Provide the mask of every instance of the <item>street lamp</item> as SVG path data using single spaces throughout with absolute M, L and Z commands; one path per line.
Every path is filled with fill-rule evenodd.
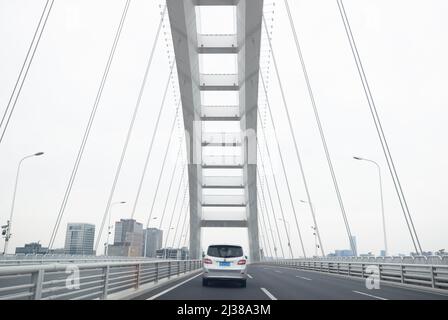
M 315 238 L 315 254 L 317 257 L 317 249 L 321 248 L 322 257 L 326 256 L 325 255 L 322 244 L 316 218 L 315 214 L 315 210 L 313 205 L 311 202 L 303 200 L 300 200 L 300 202 L 304 204 L 308 204 L 310 206 L 312 214 L 314 225 L 312 228 L 314 230 L 313 234 Z
M 11 232 L 15 203 L 17 189 L 20 172 L 22 163 L 27 159 L 44 155 L 44 152 L 39 152 L 34 154 L 23 157 L 19 162 L 16 177 L 14 190 L 13 195 L 10 217 L 5 228 L 5 241 L 3 255 L 6 255 L 8 247 L 8 244 L 12 234 Z
M 315 256 L 317 257 L 318 254 L 317 251 L 319 247 L 318 243 L 317 242 L 317 235 L 316 228 L 315 226 L 311 226 L 311 227 L 313 230 L 313 234 L 315 241 Z
M 109 242 L 112 226 L 111 225 L 111 215 L 112 207 L 115 205 L 119 205 L 126 204 L 125 200 L 120 202 L 118 202 L 112 203 L 110 207 L 109 208 L 108 218 L 108 222 L 107 239 L 105 245 L 105 256 L 108 256 L 108 252 Z
M 379 164 L 375 161 L 368 159 L 360 157 L 352 157 L 356 160 L 361 161 L 366 161 L 374 164 L 377 168 L 378 169 L 379 183 L 380 194 L 381 206 L 382 221 L 383 227 L 384 247 L 384 253 L 387 257 L 388 249 L 387 241 L 386 226 L 385 214 L 384 205 L 383 188 L 382 183 L 382 179 L 381 168 Z

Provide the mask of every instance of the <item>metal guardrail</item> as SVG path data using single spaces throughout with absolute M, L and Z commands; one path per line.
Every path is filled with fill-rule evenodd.
M 137 289 L 146 284 L 155 283 L 162 279 L 166 279 L 192 271 L 200 269 L 202 265 L 202 260 L 177 260 L 173 261 L 159 261 L 105 262 L 74 264 L 52 264 L 0 267 L 0 300 L 81 300 L 106 299 L 109 295 L 129 289 Z
M 361 262 L 325 261 L 297 260 L 277 260 L 264 263 L 276 265 L 284 265 L 297 268 L 303 270 L 307 270 L 355 277 L 366 278 L 372 276 L 371 266 L 377 267 L 377 276 L 379 280 L 389 281 L 401 284 L 407 284 L 448 290 L 448 265 L 409 264 L 391 263 Z
M 448 255 L 442 255 L 444 256 L 436 255 L 431 256 L 395 256 L 377 257 L 373 256 L 369 257 L 316 257 L 305 259 L 301 259 L 299 260 L 320 261 L 330 261 L 353 262 L 391 263 L 412 264 L 417 264 L 448 265 Z
M 63 264 L 91 263 L 112 262 L 127 262 L 134 261 L 149 262 L 160 261 L 160 259 L 138 258 L 133 258 L 117 257 L 113 258 L 111 257 L 106 259 L 104 258 L 81 258 L 77 257 L 75 258 L 61 258 L 53 259 L 49 258 L 41 259 L 29 259 L 7 260 L 0 260 L 0 268 L 7 266 L 18 266 L 29 265 L 52 264 L 56 264 L 54 263 Z

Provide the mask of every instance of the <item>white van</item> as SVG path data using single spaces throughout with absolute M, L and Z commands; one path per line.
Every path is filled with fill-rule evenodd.
M 242 287 L 246 287 L 247 273 L 246 274 L 247 262 L 247 258 L 244 254 L 241 246 L 229 245 L 212 245 L 208 247 L 207 252 L 203 258 L 203 286 L 208 286 L 210 280 L 238 280 L 241 284 Z

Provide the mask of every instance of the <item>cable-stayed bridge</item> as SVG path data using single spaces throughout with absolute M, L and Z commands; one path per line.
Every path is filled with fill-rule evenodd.
M 443 253 L 428 255 L 423 249 L 374 98 L 344 3 L 338 0 L 337 7 L 375 130 L 400 209 L 414 256 L 389 256 L 381 168 L 376 161 L 360 157 L 354 159 L 376 164 L 380 180 L 382 230 L 378 233 L 383 245 L 383 257 L 360 256 L 350 221 L 315 94 L 289 2 L 284 0 L 285 20 L 291 31 L 297 61 L 290 61 L 304 74 L 304 83 L 318 131 L 319 139 L 338 208 L 348 249 L 344 258 L 329 254 L 316 214 L 309 174 L 303 160 L 303 150 L 295 134 L 296 128 L 291 112 L 294 107 L 286 98 L 287 77 L 282 76 L 276 49 L 273 43 L 273 4 L 260 0 L 168 0 L 160 6 L 160 18 L 136 101 L 100 221 L 93 249 L 99 256 L 58 256 L 53 253 L 77 177 L 110 73 L 132 6 L 132 0 L 123 1 L 122 10 L 94 101 L 55 221 L 51 226 L 47 251 L 41 255 L 21 256 L 8 255 L 10 239 L 20 232 L 13 223 L 17 189 L 21 168 L 25 160 L 44 155 L 40 152 L 22 158 L 18 167 L 10 217 L 3 228 L 5 241 L 4 255 L 0 260 L 0 299 L 181 299 L 188 295 L 192 299 L 445 299 L 448 286 L 448 257 Z M 139 203 L 144 197 L 144 184 L 154 185 L 152 199 L 146 219 L 146 228 L 156 224 L 166 232 L 158 249 L 164 248 L 163 256 L 147 258 L 147 232 L 139 254 L 128 253 L 114 258 L 109 241 L 112 207 L 127 203 L 115 200 L 118 188 L 154 62 L 162 37 L 169 62 L 168 79 L 162 85 L 162 101 L 155 117 L 150 118 L 154 125 L 137 191 L 132 206 L 131 220 L 135 221 Z M 239 229 L 247 233 L 240 239 L 227 239 L 231 243 L 247 241 L 248 271 L 248 289 L 237 291 L 230 285 L 202 288 L 200 281 L 204 243 L 204 229 L 225 231 Z M 47 1 L 0 124 L 0 146 L 6 138 L 39 43 L 53 12 L 54 1 Z M 202 24 L 212 10 L 231 15 L 224 22 L 229 33 L 206 33 Z M 314 252 L 307 252 L 302 215 L 298 207 L 301 202 L 306 207 L 313 225 Z M 174 118 L 166 125 L 161 118 L 171 90 L 175 107 Z M 158 150 L 155 146 L 156 136 L 165 124 L 170 135 L 166 146 Z M 188 257 L 172 259 L 166 252 L 177 246 L 188 246 Z M 172 173 L 166 168 L 176 132 L 179 142 Z M 280 141 L 284 130 L 289 134 L 292 157 L 288 160 Z M 163 159 L 154 179 L 148 182 L 148 172 L 154 169 L 151 165 L 152 158 Z M 270 92 L 271 77 L 275 79 L 279 90 L 276 100 Z M 281 111 L 285 114 L 285 121 L 279 124 L 274 114 Z M 294 187 L 299 180 L 304 194 L 298 195 Z M 263 70 L 262 61 L 267 53 L 269 67 Z M 297 172 L 288 169 L 288 162 L 295 162 Z M 99 255 L 106 235 L 104 256 Z M 164 200 L 159 208 L 155 202 L 161 196 Z M 276 158 L 280 159 L 277 173 L 274 168 Z M 165 197 L 163 182 L 169 182 Z M 73 273 L 73 277 L 67 280 L 67 273 Z

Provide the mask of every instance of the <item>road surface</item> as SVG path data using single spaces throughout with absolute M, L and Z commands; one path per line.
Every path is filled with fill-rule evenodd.
M 201 273 L 169 284 L 136 298 L 138 300 L 398 300 L 448 300 L 448 291 L 446 295 L 415 289 L 411 289 L 382 284 L 379 290 L 370 290 L 366 288 L 365 282 L 361 280 L 314 272 L 276 266 L 249 265 L 248 272 L 247 288 L 241 288 L 238 283 L 226 282 L 216 282 L 207 287 L 203 287 Z

